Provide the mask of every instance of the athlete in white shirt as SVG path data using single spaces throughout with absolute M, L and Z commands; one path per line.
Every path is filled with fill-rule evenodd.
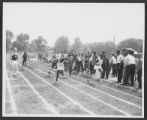
M 59 74 L 63 75 L 64 77 L 64 66 L 63 59 L 58 59 L 57 68 L 56 81 L 58 80 Z
M 14 75 L 13 75 L 15 78 L 15 73 L 19 72 L 18 71 L 17 64 L 18 56 L 17 52 L 17 48 L 14 48 L 14 53 L 12 55 L 12 60 L 11 58 L 12 61 L 11 62 L 13 67 L 13 71 Z

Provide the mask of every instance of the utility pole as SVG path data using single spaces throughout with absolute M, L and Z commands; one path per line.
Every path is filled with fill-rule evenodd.
M 114 34 L 113 39 L 113 54 L 115 51 L 115 39 L 116 39 Z

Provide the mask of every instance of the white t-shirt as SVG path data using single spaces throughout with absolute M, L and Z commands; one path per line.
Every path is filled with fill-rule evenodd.
M 66 52 L 65 54 L 64 52 L 64 58 L 68 57 L 67 56 Z
M 111 60 L 110 60 L 112 64 L 116 64 L 117 63 L 117 59 L 113 56 L 112 56 Z
M 125 65 L 136 64 L 136 62 L 135 57 L 129 54 L 125 57 Z
M 91 62 L 93 57 L 91 56 L 89 59 L 90 63 Z
M 121 63 L 121 60 L 122 62 L 124 58 L 122 54 L 118 54 L 120 55 L 117 55 L 117 63 Z
M 81 61 L 81 56 L 78 56 L 78 61 Z
M 57 63 L 57 70 L 64 70 L 64 64 L 62 63 Z

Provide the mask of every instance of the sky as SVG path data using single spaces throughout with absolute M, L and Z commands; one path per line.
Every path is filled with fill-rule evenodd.
M 145 7 L 144 3 L 13 3 L 6 3 L 6 1 L 3 5 L 3 34 L 6 30 L 10 30 L 15 34 L 14 40 L 17 35 L 21 33 L 28 33 L 30 36 L 30 40 L 37 38 L 38 36 L 42 36 L 48 41 L 48 45 L 53 46 L 58 37 L 63 36 L 63 35 L 68 37 L 70 44 L 72 44 L 75 38 L 79 36 L 83 43 L 89 43 L 98 42 L 113 41 L 114 37 L 116 45 L 121 41 L 130 38 L 144 39 L 145 25 L 145 11 L 144 7 Z

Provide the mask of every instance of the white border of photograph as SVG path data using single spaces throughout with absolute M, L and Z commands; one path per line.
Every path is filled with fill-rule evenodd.
M 142 116 L 135 116 L 131 115 L 133 116 L 116 115 L 107 115 L 109 116 L 103 115 L 96 115 L 92 116 L 88 115 L 67 115 L 61 114 L 57 115 L 51 114 L 16 114 L 14 110 L 14 114 L 9 114 L 5 113 L 5 109 L 6 95 L 5 96 L 6 91 L 5 82 L 8 77 L 7 78 L 6 63 L 6 35 L 5 18 L 4 20 L 5 12 L 3 8 L 3 31 L 2 29 L 3 33 L 3 45 L 2 47 L 3 51 L 2 55 L 3 53 L 3 66 L 2 71 L 3 69 L 2 88 L 2 116 L 5 117 L 96 117 L 113 118 L 144 118 L 144 58 L 145 42 L 145 35 L 144 33 L 143 46 L 143 67 L 142 88 Z M 44 3 L 29 3 L 31 2 L 27 3 L 28 2 L 24 3 L 21 4 L 25 4 L 46 4 Z M 145 8 L 145 4 L 143 3 L 134 3 L 137 4 L 143 4 L 144 10 Z M 12 2 L 4 2 L 3 5 L 4 8 L 5 4 L 9 3 L 9 4 Z M 103 3 L 106 4 L 116 4 L 114 3 Z M 15 4 L 15 2 L 11 3 L 14 4 Z M 85 4 L 89 4 L 87 3 L 82 3 Z M 118 3 L 121 4 L 125 4 L 123 3 Z M 124 3 L 127 4 L 131 4 L 129 3 Z M 13 99 L 10 100 L 13 102 Z M 63 4 L 65 3 L 61 3 L 59 4 Z M 67 4 L 71 4 L 73 3 L 69 3 Z M 49 3 L 45 3 L 47 4 L 49 4 Z M 59 3 L 54 3 L 57 4 Z M 144 32 L 145 34 L 145 29 Z M 18 3 L 17 1 L 16 3 Z M 102 4 L 101 2 L 100 4 Z M 134 4 L 133 2 L 132 4 Z M 13 106 L 15 106 L 14 104 Z M 145 26 L 145 23 L 144 24 Z

